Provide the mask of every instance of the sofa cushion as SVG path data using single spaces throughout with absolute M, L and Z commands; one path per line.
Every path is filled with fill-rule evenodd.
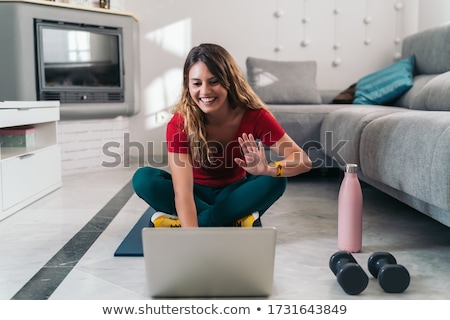
M 376 72 L 370 74 L 358 80 L 356 87 L 355 94 L 354 104 L 367 104 L 384 105 L 392 102 L 408 90 L 413 86 L 414 56 L 410 56 Z
M 340 108 L 349 107 L 349 105 L 335 105 L 331 104 L 309 105 L 300 105 L 278 104 L 274 105 L 270 104 L 269 107 L 276 119 L 282 124 L 288 135 L 302 147 L 307 149 L 309 144 L 319 143 L 320 139 L 320 127 L 325 117 L 332 112 Z
M 256 93 L 265 103 L 272 104 L 321 104 L 321 97 L 316 84 L 316 75 L 317 65 L 315 61 L 277 61 L 248 57 L 246 61 L 247 73 L 248 80 L 251 86 Z
M 411 108 L 415 99 L 422 88 L 432 79 L 438 75 L 418 75 L 413 78 L 413 87 L 410 89 L 396 100 L 394 104 L 396 106 L 408 108 Z
M 322 159 L 316 156 L 317 150 L 319 154 L 323 154 L 323 147 L 320 143 L 320 128 L 323 120 L 329 113 L 341 108 L 352 107 L 352 105 L 336 105 L 332 104 L 308 105 L 291 105 L 287 104 L 279 105 L 270 105 L 269 107 L 275 117 L 282 125 L 288 135 L 301 147 L 308 153 L 313 163 L 314 168 L 327 166 Z
M 450 71 L 432 78 L 432 79 L 425 84 L 417 94 L 411 106 L 411 109 L 415 109 L 437 111 L 450 111 Z
M 361 133 L 370 122 L 384 116 L 399 112 L 408 112 L 408 109 L 383 106 L 372 106 L 374 105 L 362 106 L 351 105 L 332 112 L 324 118 L 320 131 L 320 140 L 325 152 L 328 157 L 333 158 L 339 165 L 343 166 L 347 163 L 353 163 L 360 164 L 360 158 L 359 154 Z
M 333 103 L 333 99 L 341 92 L 341 90 L 335 89 L 331 89 L 327 90 L 319 90 L 321 96 L 322 104 L 331 104 Z

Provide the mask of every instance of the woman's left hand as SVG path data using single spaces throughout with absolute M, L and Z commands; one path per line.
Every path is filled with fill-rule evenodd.
M 263 144 L 260 140 L 258 144 L 252 134 L 247 134 L 245 133 L 237 139 L 241 147 L 245 159 L 235 158 L 234 160 L 237 164 L 249 173 L 253 175 L 268 175 L 268 167 Z

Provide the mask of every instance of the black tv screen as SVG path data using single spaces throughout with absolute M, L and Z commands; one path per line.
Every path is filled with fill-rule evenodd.
M 122 32 L 120 28 L 116 28 L 50 21 L 35 20 L 36 48 L 37 83 L 39 100 L 59 100 L 66 103 L 95 102 L 124 102 L 122 50 Z

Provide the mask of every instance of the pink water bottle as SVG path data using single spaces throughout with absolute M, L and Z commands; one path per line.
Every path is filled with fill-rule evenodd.
M 338 246 L 339 250 L 353 252 L 359 252 L 362 247 L 362 218 L 363 200 L 361 186 L 357 174 L 358 166 L 355 164 L 346 164 L 344 176 L 339 192 L 338 201 Z

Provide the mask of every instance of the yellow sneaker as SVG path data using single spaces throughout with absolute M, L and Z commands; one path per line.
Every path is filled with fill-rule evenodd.
M 259 212 L 255 212 L 251 214 L 236 221 L 233 225 L 235 227 L 262 227 L 261 221 L 259 216 Z
M 180 222 L 177 216 L 173 215 L 171 215 L 161 212 L 156 212 L 151 218 L 151 220 L 155 228 L 180 228 L 181 226 Z

